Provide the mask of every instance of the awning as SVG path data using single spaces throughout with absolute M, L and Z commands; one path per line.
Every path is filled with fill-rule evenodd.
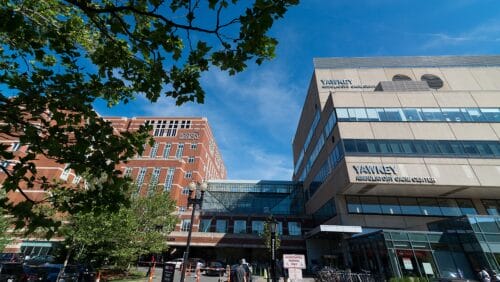
M 350 234 L 354 234 L 361 233 L 362 231 L 362 227 L 360 226 L 355 226 L 335 225 L 320 225 L 318 226 L 312 230 L 306 233 L 305 234 L 306 239 L 314 236 L 320 234 Z

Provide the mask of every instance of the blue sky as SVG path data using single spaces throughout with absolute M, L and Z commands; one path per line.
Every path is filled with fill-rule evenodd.
M 364 0 L 302 0 L 300 5 L 291 9 L 272 29 L 272 33 L 280 42 L 275 59 L 260 66 L 251 66 L 243 73 L 233 76 L 213 69 L 202 77 L 202 84 L 207 93 L 204 105 L 190 104 L 177 107 L 171 99 L 164 98 L 153 104 L 140 97 L 127 105 L 109 108 L 99 102 L 95 107 L 100 114 L 118 116 L 206 116 L 209 121 L 228 171 L 228 179 L 252 179 L 291 180 L 293 168 L 291 145 L 313 69 L 312 62 L 313 57 L 387 56 L 408 55 L 453 55 L 500 54 L 500 0 L 494 0 Z

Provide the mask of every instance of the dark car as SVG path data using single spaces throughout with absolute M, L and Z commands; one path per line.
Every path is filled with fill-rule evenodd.
M 23 262 L 23 255 L 20 253 L 0 253 L 0 262 Z
M 0 282 L 14 282 L 23 281 L 25 277 L 24 271 L 22 263 L 4 262 L 5 263 L 0 263 Z
M 42 255 L 38 256 L 35 256 L 25 260 L 25 263 L 28 265 L 35 265 L 50 264 L 55 262 L 55 257 L 50 255 Z
M 205 268 L 205 274 L 208 276 L 223 276 L 226 270 L 226 268 L 225 264 L 219 261 L 210 261 Z

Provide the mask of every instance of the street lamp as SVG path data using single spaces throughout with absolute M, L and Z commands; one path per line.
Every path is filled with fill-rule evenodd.
M 272 282 L 276 282 L 277 281 L 276 276 L 276 235 L 277 225 L 278 225 L 277 221 L 273 218 L 272 221 L 269 222 L 269 226 L 271 234 L 271 276 Z
M 188 187 L 189 187 L 189 192 L 187 208 L 192 204 L 192 211 L 190 223 L 187 240 L 186 249 L 183 256 L 183 261 L 181 275 L 180 282 L 184 282 L 185 276 L 186 267 L 188 262 L 189 252 L 191 240 L 192 231 L 196 206 L 198 205 L 201 210 L 204 194 L 207 188 L 207 183 L 205 182 L 199 183 L 191 182 Z M 198 196 L 197 190 L 200 190 L 201 193 Z

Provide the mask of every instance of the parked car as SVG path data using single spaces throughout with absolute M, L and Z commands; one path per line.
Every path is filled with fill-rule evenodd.
M 201 263 L 201 267 L 204 268 L 206 264 L 205 260 L 204 260 L 200 258 L 189 258 L 188 260 L 187 267 L 194 271 L 196 268 L 197 263 L 199 262 Z M 182 263 L 181 266 L 182 268 Z
M 23 254 L 19 253 L 0 253 L 0 262 L 23 262 Z
M 177 269 L 181 269 L 180 268 L 183 262 L 183 258 L 178 258 L 165 262 L 168 263 L 175 264 L 175 268 Z
M 31 265 L 39 265 L 48 263 L 51 264 L 55 262 L 55 257 L 50 255 L 38 255 L 40 256 L 36 256 L 26 259 L 25 262 L 26 264 Z
M 205 275 L 210 276 L 221 276 L 225 274 L 226 268 L 225 264 L 219 261 L 210 261 L 205 268 Z
M 23 265 L 22 263 L 12 262 L 2 262 L 4 263 L 0 263 L 0 282 L 16 282 L 25 280 L 25 276 L 24 272 Z

